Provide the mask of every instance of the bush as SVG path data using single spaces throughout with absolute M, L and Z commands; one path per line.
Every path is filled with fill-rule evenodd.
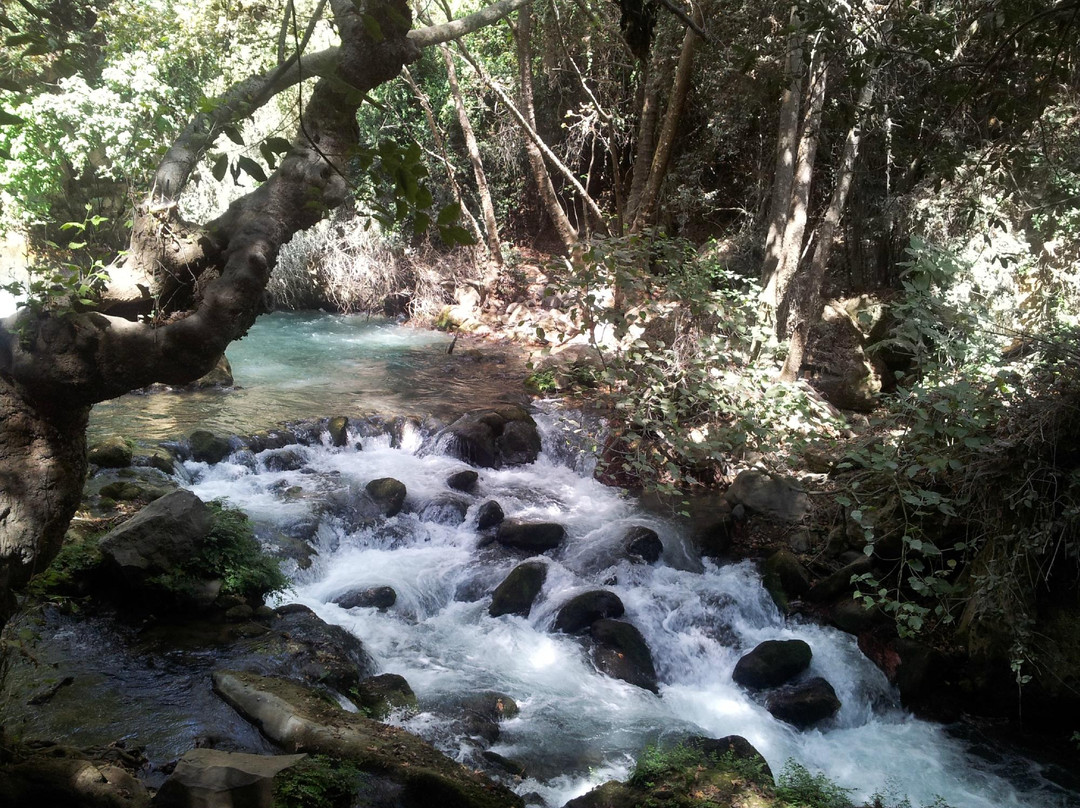
M 353 763 L 321 755 L 313 755 L 286 770 L 275 779 L 273 808 L 349 808 L 353 805 L 363 774 Z

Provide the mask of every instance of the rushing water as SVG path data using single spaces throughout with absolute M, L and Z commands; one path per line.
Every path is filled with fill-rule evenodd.
M 431 451 L 416 433 L 395 449 L 387 438 L 364 438 L 362 448 L 304 447 L 305 467 L 298 471 L 267 471 L 262 463 L 187 464 L 196 481 L 192 489 L 203 498 L 225 497 L 246 510 L 262 531 L 318 519 L 326 493 L 387 475 L 401 480 L 409 489 L 405 513 L 351 533 L 333 518 L 322 516 L 317 534 L 320 556 L 313 567 L 297 576 L 291 599 L 308 605 L 329 622 L 343 626 L 361 638 L 382 672 L 403 674 L 420 697 L 421 713 L 398 720 L 467 764 L 479 765 L 476 745 L 453 734 L 446 707 L 465 694 L 488 689 L 510 694 L 522 708 L 519 716 L 504 724 L 494 751 L 525 765 L 529 777 L 514 786 L 519 792 L 538 792 L 554 807 L 608 779 L 628 776 L 635 756 L 647 743 L 694 734 L 746 736 L 778 772 L 790 758 L 851 788 L 860 799 L 878 791 L 909 798 L 916 807 L 941 797 L 957 808 L 1075 806 L 1073 799 L 1042 781 L 1034 767 L 1022 782 L 1009 782 L 941 727 L 907 716 L 881 672 L 860 653 L 853 638 L 834 629 L 788 621 L 776 610 L 751 563 L 722 566 L 696 561 L 677 525 L 639 510 L 634 500 L 593 480 L 566 451 L 558 417 L 541 414 L 546 448 L 537 463 L 521 468 L 483 471 L 464 524 L 433 522 L 441 511 L 424 505 L 451 494 L 445 479 L 464 464 Z M 837 717 L 803 733 L 773 718 L 756 698 L 732 683 L 730 674 L 739 656 L 763 640 L 797 637 L 808 641 L 814 652 L 811 674 L 828 678 L 844 704 Z M 661 684 L 659 696 L 597 673 L 579 639 L 551 631 L 556 610 L 572 594 L 601 583 L 616 593 L 651 647 Z M 476 508 L 491 497 L 499 501 L 509 517 L 560 522 L 567 528 L 567 542 L 550 556 L 547 581 L 529 617 L 489 616 L 490 592 L 523 557 L 482 544 L 474 527 Z M 656 565 L 632 564 L 619 551 L 623 534 L 632 525 L 652 526 L 665 542 L 664 557 Z M 399 597 L 391 610 L 344 609 L 330 602 L 352 588 L 392 585 Z
M 299 446 L 305 462 L 299 471 L 268 471 L 264 457 L 242 452 L 215 466 L 187 462 L 192 489 L 204 499 L 226 497 L 249 514 L 262 535 L 307 524 L 320 553 L 311 569 L 294 572 L 295 586 L 289 597 L 359 636 L 381 671 L 403 674 L 419 696 L 421 713 L 395 719 L 463 762 L 480 767 L 482 744 L 462 736 L 453 705 L 463 696 L 487 689 L 505 693 L 517 700 L 522 712 L 504 725 L 493 751 L 525 765 L 528 777 L 512 785 L 519 793 L 539 792 L 551 807 L 632 770 L 634 758 L 647 744 L 691 735 L 744 735 L 763 753 L 776 773 L 791 759 L 854 790 L 859 799 L 880 791 L 919 807 L 941 797 L 956 808 L 1072 808 L 1080 800 L 1047 782 L 1036 764 L 1000 753 L 979 755 L 944 727 L 914 719 L 899 707 L 896 693 L 847 633 L 783 618 L 771 601 L 751 563 L 721 566 L 699 561 L 678 524 L 641 510 L 633 499 L 592 479 L 588 458 L 572 447 L 565 421 L 554 412 L 539 414 L 545 447 L 537 463 L 521 468 L 481 471 L 477 495 L 451 493 L 445 479 L 465 465 L 436 451 L 429 437 L 414 430 L 395 448 L 387 437 L 352 436 L 349 447 Z M 517 365 L 460 351 L 447 357 L 448 335 L 414 331 L 360 318 L 278 314 L 260 320 L 247 339 L 229 350 L 239 390 L 133 396 L 94 409 L 92 430 L 169 439 L 204 426 L 241 434 L 288 419 L 368 412 L 439 414 L 489 403 L 517 386 Z M 806 639 L 814 653 L 810 674 L 829 679 L 844 704 L 837 717 L 804 733 L 774 719 L 756 698 L 731 682 L 737 658 L 764 639 Z M 660 682 L 659 696 L 596 672 L 580 639 L 551 631 L 555 613 L 568 596 L 601 585 L 615 592 L 651 647 Z M 547 583 L 528 618 L 488 615 L 491 591 L 523 557 L 484 543 L 474 528 L 477 507 L 495 498 L 509 517 L 560 522 L 568 529 L 565 545 L 549 554 Z M 329 495 L 386 475 L 400 479 L 409 489 L 405 512 L 377 525 L 350 532 L 323 508 Z M 651 526 L 664 541 L 664 557 L 655 565 L 631 564 L 621 551 L 624 532 L 633 525 Z M 391 610 L 343 609 L 330 601 L 351 589 L 391 585 L 399 597 Z M 444 496 L 466 496 L 469 511 L 461 524 L 430 502 Z
M 283 312 L 260 317 L 245 338 L 231 345 L 227 352 L 235 379 L 236 389 L 175 393 L 171 392 L 135 393 L 95 406 L 91 420 L 91 438 L 113 433 L 146 439 L 172 439 L 202 427 L 233 435 L 249 433 L 291 420 L 363 412 L 442 416 L 489 404 L 513 390 L 520 392 L 524 361 L 510 353 L 488 347 L 473 351 L 465 341 L 448 354 L 453 338 L 450 334 L 403 327 L 382 319 L 362 316 Z

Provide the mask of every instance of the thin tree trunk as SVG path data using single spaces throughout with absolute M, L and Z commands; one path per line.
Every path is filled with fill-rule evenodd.
M 761 277 L 763 289 L 768 288 L 780 259 L 784 233 L 790 209 L 798 140 L 799 113 L 803 94 L 802 85 L 805 72 L 803 65 L 803 44 L 805 37 L 796 6 L 792 8 L 790 18 L 791 33 L 789 39 L 788 57 L 786 71 L 789 81 L 782 96 L 778 127 L 777 145 L 772 198 L 769 216 L 769 225 L 765 245 L 765 256 Z M 763 293 L 762 300 L 769 307 L 775 310 L 778 300 L 766 298 Z
M 802 293 L 793 305 L 789 321 L 795 322 L 787 356 L 780 375 L 781 381 L 795 381 L 804 361 L 810 329 L 820 316 L 822 308 L 821 288 L 833 245 L 835 235 L 844 212 L 852 182 L 860 145 L 862 125 L 874 96 L 874 79 L 872 75 L 861 91 L 856 110 L 856 119 L 846 137 L 837 178 L 827 211 L 822 222 L 819 237 L 809 270 L 800 286 Z
M 498 264 L 502 264 L 502 248 L 498 225 L 490 191 L 476 137 L 465 107 L 452 55 L 447 45 L 441 45 L 440 49 L 446 66 L 449 86 L 460 126 L 464 136 L 468 156 L 472 166 L 486 232 L 488 248 L 492 259 Z
M 540 148 L 536 131 L 531 62 L 531 7 L 527 4 L 518 11 L 517 40 L 517 53 L 519 72 L 519 86 L 520 112 L 526 131 L 525 148 L 532 175 L 544 207 L 568 253 L 572 253 L 578 242 L 579 235 L 569 220 L 559 201 L 544 161 L 544 155 Z M 536 138 L 529 136 L 530 131 Z
M 661 76 L 659 49 L 654 47 L 650 61 L 644 65 L 642 80 L 642 99 L 640 107 L 638 131 L 629 193 L 622 216 L 624 223 L 632 223 L 636 220 L 642 197 L 646 186 L 655 148 L 659 115 Z
M 432 137 L 439 152 L 440 161 L 443 163 L 454 198 L 471 229 L 478 244 L 483 241 L 483 235 L 476 220 L 469 211 L 462 196 L 456 177 L 453 165 L 449 159 L 444 139 L 437 123 L 427 95 L 415 81 L 409 69 L 405 66 L 402 70 L 403 77 L 421 106 Z
M 814 48 L 809 74 L 808 99 L 805 107 L 788 215 L 784 229 L 778 263 L 763 292 L 764 300 L 774 302 L 777 336 L 786 339 L 788 330 L 785 315 L 791 283 L 796 273 L 802 257 L 804 236 L 808 213 L 809 199 L 820 129 L 821 115 L 824 102 L 827 71 L 820 49 Z
M 693 59 L 697 45 L 701 38 L 693 29 L 688 27 L 685 33 L 673 84 L 662 128 L 653 153 L 647 181 L 630 229 L 632 233 L 640 232 L 654 223 L 656 206 L 659 199 L 661 187 L 666 176 L 680 119 L 690 89 L 693 72 Z M 694 10 L 694 16 L 699 26 L 704 26 L 704 16 L 701 4 L 696 4 Z

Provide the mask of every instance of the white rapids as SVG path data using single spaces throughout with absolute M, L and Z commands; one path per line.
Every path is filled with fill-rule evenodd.
M 317 519 L 318 558 L 312 568 L 294 573 L 294 588 L 284 599 L 306 604 L 328 622 L 341 625 L 361 639 L 380 671 L 404 675 L 420 699 L 421 713 L 395 719 L 461 761 L 476 764 L 477 743 L 451 733 L 442 707 L 457 697 L 482 690 L 505 692 L 518 702 L 521 714 L 504 724 L 492 751 L 525 765 L 527 777 L 510 784 L 518 793 L 537 793 L 556 807 L 609 779 L 628 777 L 637 754 L 648 744 L 692 735 L 744 735 L 779 773 L 790 759 L 851 789 L 857 801 L 878 792 L 919 807 L 941 799 L 954 808 L 1063 807 L 1077 803 L 1032 772 L 1020 781 L 1006 778 L 943 727 L 915 719 L 899 707 L 897 694 L 849 636 L 835 629 L 785 619 L 772 602 L 752 564 L 719 565 L 698 561 L 675 523 L 640 510 L 632 497 L 593 480 L 580 455 L 566 450 L 567 434 L 556 416 L 540 414 L 545 450 L 532 466 L 480 472 L 479 486 L 462 526 L 421 520 L 422 507 L 434 497 L 450 494 L 446 477 L 466 467 L 461 461 L 426 450 L 418 433 L 409 434 L 398 449 L 385 438 L 363 438 L 361 448 L 301 447 L 307 463 L 302 471 L 271 472 L 261 462 L 187 463 L 194 492 L 204 499 L 225 498 L 248 513 L 260 531 Z M 730 681 L 738 657 L 765 639 L 801 637 L 814 649 L 811 674 L 828 679 L 844 705 L 836 717 L 818 728 L 802 732 L 773 718 L 757 699 Z M 660 682 L 659 696 L 598 673 L 579 639 L 551 631 L 557 609 L 571 594 L 599 585 L 614 591 L 627 607 L 625 618 L 641 630 L 651 649 Z M 474 513 L 488 499 L 498 500 L 508 517 L 560 522 L 568 531 L 564 545 L 550 554 L 547 581 L 528 618 L 488 615 L 491 591 L 523 557 L 479 544 Z M 336 519 L 319 516 L 326 493 L 387 476 L 401 480 L 408 489 L 405 512 L 376 526 L 348 533 Z M 666 547 L 656 565 L 632 564 L 619 551 L 626 528 L 642 524 L 657 531 Z M 343 609 L 329 601 L 352 588 L 393 586 L 398 600 L 390 610 Z

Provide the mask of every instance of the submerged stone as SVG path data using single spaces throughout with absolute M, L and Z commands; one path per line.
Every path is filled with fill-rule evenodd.
M 801 729 L 807 728 L 835 714 L 841 708 L 841 703 L 831 685 L 822 677 L 816 677 L 802 684 L 780 688 L 770 693 L 766 703 L 768 711 L 777 718 Z
M 596 620 L 620 617 L 625 611 L 624 605 L 617 595 L 607 590 L 596 589 L 581 593 L 568 600 L 559 610 L 554 623 L 554 630 L 571 634 L 586 631 Z

